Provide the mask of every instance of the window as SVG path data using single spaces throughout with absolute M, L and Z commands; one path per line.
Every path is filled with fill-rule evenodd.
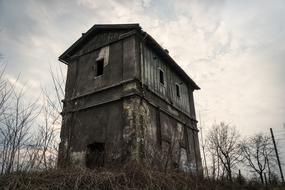
M 100 76 L 103 75 L 104 65 L 104 59 L 99 59 L 101 60 L 97 60 L 96 63 L 96 76 Z
M 180 88 L 179 84 L 175 84 L 176 88 L 176 96 L 179 97 L 180 97 Z
M 164 73 L 162 69 L 159 69 L 159 77 L 160 83 L 164 85 Z

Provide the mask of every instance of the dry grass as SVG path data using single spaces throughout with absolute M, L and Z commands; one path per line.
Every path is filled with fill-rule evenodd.
M 193 190 L 200 189 L 198 190 L 215 189 L 219 190 L 238 189 L 261 189 L 259 187 L 232 185 L 225 183 L 212 182 L 183 173 L 175 172 L 170 172 L 166 173 L 152 170 L 141 165 L 131 163 L 119 169 L 110 169 L 86 170 L 80 169 L 58 170 L 52 170 L 41 172 L 21 172 L 0 176 L 0 189 L 11 190 L 17 189 L 28 190 L 35 190 L 33 189 L 42 190 L 65 190 L 74 189 L 106 190 L 110 189 L 115 190 L 138 190 L 142 189 L 153 190 Z

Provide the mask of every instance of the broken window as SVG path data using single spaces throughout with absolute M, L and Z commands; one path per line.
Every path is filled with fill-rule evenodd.
M 105 144 L 103 143 L 92 143 L 94 144 L 89 144 L 87 147 L 86 164 L 87 167 L 91 169 L 93 169 L 97 167 L 103 167 L 104 165 Z
M 164 73 L 162 69 L 159 69 L 159 77 L 160 83 L 164 85 Z
M 96 63 L 96 76 L 100 76 L 103 75 L 104 65 L 104 59 L 99 59 L 101 60 L 97 60 Z
M 179 84 L 175 84 L 176 86 L 176 96 L 179 97 L 180 97 L 180 85 Z

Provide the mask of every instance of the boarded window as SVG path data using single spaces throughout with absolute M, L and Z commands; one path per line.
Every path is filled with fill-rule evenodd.
M 105 144 L 103 143 L 92 143 L 94 144 L 89 144 L 87 147 L 86 164 L 87 167 L 91 169 L 93 169 L 97 167 L 103 167 L 104 165 L 105 146 Z
M 179 97 L 180 97 L 180 85 L 179 84 L 175 84 L 176 86 L 176 96 Z
M 164 73 L 162 69 L 159 69 L 159 71 L 160 83 L 164 85 Z
M 96 76 L 100 76 L 103 75 L 104 65 L 104 59 L 99 59 L 101 60 L 97 60 L 96 63 Z

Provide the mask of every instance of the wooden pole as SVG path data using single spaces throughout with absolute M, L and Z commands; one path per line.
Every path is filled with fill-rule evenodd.
M 272 128 L 270 128 L 270 132 L 271 132 L 272 139 L 274 146 L 275 151 L 278 164 L 280 172 L 282 183 L 285 184 L 284 182 L 284 178 L 281 165 L 278 153 L 277 146 L 276 145 L 274 136 Z

